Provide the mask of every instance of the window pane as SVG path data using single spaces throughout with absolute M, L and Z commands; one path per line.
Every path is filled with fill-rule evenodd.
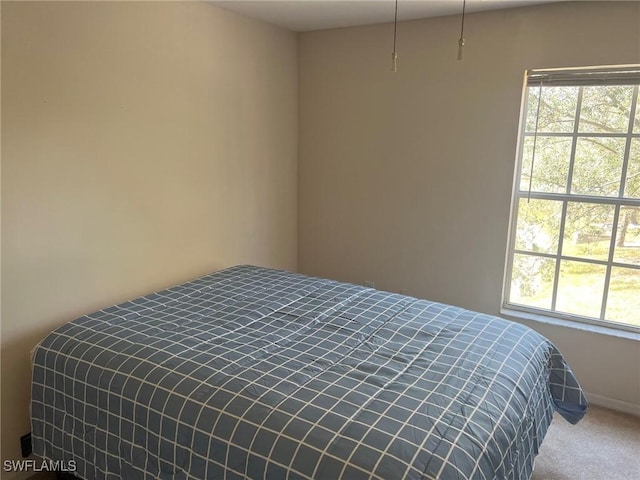
M 529 306 L 547 309 L 551 309 L 552 290 L 555 265 L 555 260 L 538 256 L 530 255 L 515 254 L 514 258 L 509 302 Z
M 631 140 L 631 145 L 627 170 L 626 177 L 626 182 L 624 196 L 630 198 L 640 198 L 640 139 L 635 138 Z
M 640 198 L 640 110 L 639 85 L 615 85 L 604 72 L 596 72 L 599 84 L 590 86 L 563 86 L 571 77 L 550 76 L 543 86 L 528 85 L 522 144 L 519 161 L 518 193 L 513 207 L 514 225 L 510 240 L 514 246 L 508 264 L 505 301 L 560 317 L 566 314 L 612 322 L 629 322 L 631 317 L 640 328 L 640 205 L 633 204 Z M 529 189 L 532 199 L 527 200 Z
M 572 182 L 571 193 L 578 194 L 600 196 L 617 196 L 619 191 L 625 145 L 625 138 L 610 138 L 586 137 L 579 139 L 576 147 L 575 160 Z
M 516 240 L 516 249 L 533 252 L 551 253 L 553 254 L 557 253 L 562 207 L 562 202 L 547 200 L 539 200 L 533 199 L 529 201 L 525 198 L 519 200 Z
M 615 207 L 611 205 L 569 202 L 567 206 L 562 253 L 566 256 L 603 260 L 608 261 Z
M 611 320 L 633 325 L 640 326 L 640 270 L 627 268 L 612 267 L 605 319 Z
M 566 193 L 572 142 L 572 138 L 538 136 L 535 147 L 535 157 L 533 175 L 531 186 L 532 191 L 539 192 Z M 520 185 L 521 191 L 527 191 L 529 187 L 531 171 L 531 163 L 533 156 L 533 148 L 534 140 L 533 136 L 526 136 L 524 145 Z
M 621 263 L 640 265 L 640 207 L 621 207 L 620 212 L 616 237 L 616 244 L 614 254 L 614 261 Z M 637 295 L 640 297 L 640 290 Z
M 623 85 L 610 85 L 608 86 L 594 86 L 584 87 L 579 126 L 579 132 L 588 133 L 626 133 L 628 129 L 632 95 L 634 87 Z
M 591 317 L 599 318 L 602 304 L 606 267 L 601 265 L 597 265 L 583 262 L 561 260 L 556 306 L 557 311 Z
M 635 117 L 634 122 L 633 132 L 636 133 L 640 133 L 640 105 L 636 105 Z M 636 88 L 638 88 L 637 85 Z
M 578 87 L 542 87 L 542 102 L 540 105 L 540 112 L 538 124 L 538 132 L 561 132 L 568 133 L 573 132 L 575 119 L 578 93 Z M 536 128 L 536 116 L 538 112 L 538 99 L 540 88 L 536 86 L 534 87 L 529 87 L 528 98 L 527 113 L 526 132 L 535 132 Z

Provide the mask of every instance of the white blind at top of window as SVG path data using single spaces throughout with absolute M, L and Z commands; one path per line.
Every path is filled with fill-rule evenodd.
M 619 66 L 588 68 L 534 70 L 527 70 L 527 84 L 530 86 L 538 86 L 542 84 L 545 86 L 561 86 L 600 85 L 604 84 L 611 85 L 629 85 L 640 84 L 640 65 L 627 65 Z

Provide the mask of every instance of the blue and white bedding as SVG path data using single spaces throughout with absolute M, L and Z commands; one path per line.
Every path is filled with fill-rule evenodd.
M 349 284 L 251 266 L 237 266 L 82 317 L 55 330 L 35 350 L 32 389 L 32 433 L 34 453 L 50 460 L 75 462 L 78 476 L 86 480 L 189 479 L 382 479 L 530 479 L 536 453 L 555 410 L 575 424 L 586 412 L 587 400 L 563 357 L 547 339 L 522 325 L 455 307 Z

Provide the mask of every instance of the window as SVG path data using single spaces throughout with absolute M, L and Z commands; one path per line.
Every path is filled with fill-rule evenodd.
M 640 104 L 639 100 L 640 66 L 599 69 L 541 70 L 527 72 L 515 179 L 503 306 L 508 309 L 605 325 L 635 331 L 640 330 Z

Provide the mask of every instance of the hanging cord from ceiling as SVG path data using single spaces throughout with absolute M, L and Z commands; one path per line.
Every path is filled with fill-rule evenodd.
M 397 73 L 397 61 L 398 55 L 396 50 L 397 30 L 398 5 L 398 0 L 395 0 L 395 7 L 394 26 L 393 41 L 392 64 L 392 71 Z
M 457 60 L 460 60 L 459 61 L 463 59 L 463 48 L 465 43 L 464 34 L 465 13 L 466 9 L 466 0 L 463 0 L 463 4 L 461 24 L 461 30 L 460 37 L 458 43 L 458 51 Z
M 397 61 L 398 57 L 397 48 L 397 34 L 398 12 L 398 0 L 395 0 L 394 24 L 393 39 L 392 66 L 392 71 L 397 73 Z M 463 0 L 463 4 L 461 22 L 461 28 L 460 35 L 458 43 L 458 51 L 457 60 L 463 60 L 463 48 L 465 44 L 464 34 L 464 30 L 466 10 L 466 0 Z
M 460 37 L 458 40 L 458 60 L 462 60 L 462 49 L 464 46 L 464 15 L 467 8 L 467 0 L 462 0 L 462 21 L 460 27 Z

